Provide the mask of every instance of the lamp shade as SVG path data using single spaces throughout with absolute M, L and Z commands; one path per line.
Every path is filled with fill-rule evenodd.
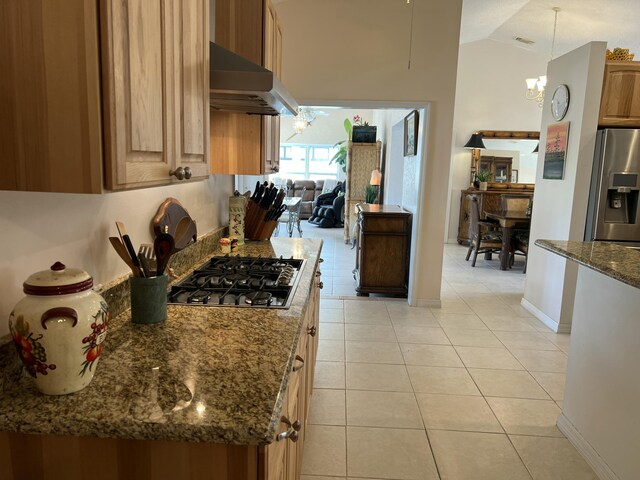
M 380 186 L 381 180 L 381 172 L 377 169 L 376 169 L 371 172 L 370 185 L 375 186 Z
M 482 140 L 482 135 L 477 133 L 473 133 L 467 143 L 464 146 L 464 148 L 479 149 L 484 149 L 486 148 Z

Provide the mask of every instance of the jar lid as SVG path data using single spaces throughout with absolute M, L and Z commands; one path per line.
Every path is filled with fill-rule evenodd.
M 80 269 L 72 268 L 68 268 L 60 262 L 56 262 L 50 269 L 37 272 L 28 277 L 23 284 L 23 290 L 25 294 L 42 296 L 51 295 L 62 295 L 76 293 L 88 290 L 93 287 L 93 279 L 88 273 Z

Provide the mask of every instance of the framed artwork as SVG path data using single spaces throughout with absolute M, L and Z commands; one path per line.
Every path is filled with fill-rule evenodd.
M 518 183 L 518 170 L 516 169 L 512 169 L 511 178 L 511 183 Z
M 563 122 L 554 124 L 548 126 L 547 132 L 543 171 L 543 179 L 549 179 L 562 180 L 564 176 L 564 170 L 568 140 L 570 122 Z
M 404 156 L 415 156 L 417 151 L 418 122 L 418 110 L 414 110 L 404 118 Z

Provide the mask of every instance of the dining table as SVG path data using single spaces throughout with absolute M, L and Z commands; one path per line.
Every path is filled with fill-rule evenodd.
M 500 270 L 507 270 L 510 268 L 509 261 L 511 249 L 511 240 L 513 229 L 520 229 L 527 230 L 530 228 L 531 216 L 527 211 L 513 210 L 499 210 L 497 211 L 485 211 L 484 213 L 486 218 L 496 220 L 502 231 L 502 244 L 500 256 Z

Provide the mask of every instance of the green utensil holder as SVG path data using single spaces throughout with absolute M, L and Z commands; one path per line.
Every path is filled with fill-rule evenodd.
M 130 277 L 131 311 L 131 319 L 133 323 L 142 324 L 154 324 L 164 322 L 167 318 L 167 293 L 168 279 L 167 275 L 146 278 L 138 277 Z

